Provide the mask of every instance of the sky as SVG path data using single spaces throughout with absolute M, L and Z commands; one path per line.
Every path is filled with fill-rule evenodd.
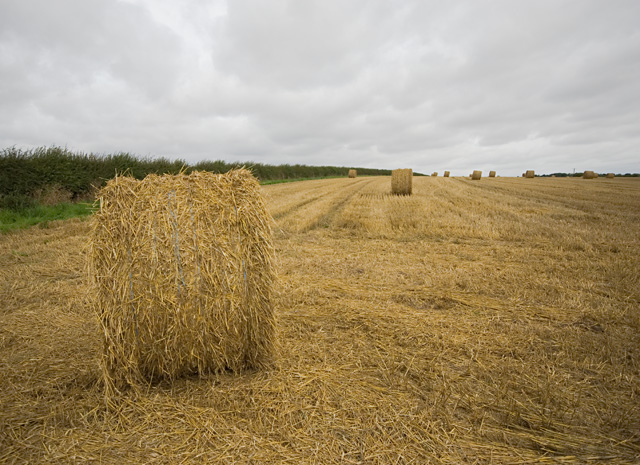
M 599 172 L 640 172 L 640 1 L 630 0 L 218 0 L 0 0 L 0 148 L 64 147 L 75 152 L 103 154 L 126 152 L 145 157 L 179 158 L 191 163 L 208 160 L 382 168 L 410 168 L 423 173 L 450 171 L 463 176 L 474 170 L 493 171 L 508 177 L 530 169 L 543 173 L 591 170 Z

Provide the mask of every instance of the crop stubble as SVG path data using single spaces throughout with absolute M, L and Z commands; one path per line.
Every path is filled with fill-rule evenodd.
M 124 396 L 115 412 L 104 407 L 98 365 L 100 350 L 95 316 L 87 312 L 84 267 L 88 229 L 85 221 L 69 221 L 0 237 L 0 302 L 0 463 L 43 463 L 147 461 L 161 463 L 634 463 L 640 459 L 640 366 L 640 258 L 640 183 L 636 180 L 608 180 L 495 178 L 489 184 L 459 178 L 415 177 L 412 197 L 389 196 L 389 178 L 356 178 L 264 186 L 270 212 L 277 218 L 275 230 L 281 289 L 276 305 L 279 331 L 278 360 L 273 369 L 156 384 L 136 396 Z

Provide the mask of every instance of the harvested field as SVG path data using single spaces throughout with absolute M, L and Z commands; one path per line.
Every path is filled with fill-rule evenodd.
M 464 178 L 414 177 L 412 196 L 389 195 L 389 177 L 358 177 L 262 186 L 274 223 L 275 244 L 280 290 L 275 300 L 278 334 L 275 366 L 259 371 L 214 374 L 160 382 L 123 395 L 113 407 L 106 408 L 100 370 L 101 342 L 97 317 L 88 310 L 86 260 L 89 222 L 74 220 L 0 236 L 0 463 L 128 463 L 455 464 L 594 463 L 629 464 L 640 462 L 640 212 L 640 180 L 538 178 L 535 184 L 504 176 L 482 184 Z

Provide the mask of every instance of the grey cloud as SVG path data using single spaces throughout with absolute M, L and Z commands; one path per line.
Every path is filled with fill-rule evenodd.
M 176 75 L 181 59 L 180 47 L 168 31 L 154 24 L 142 9 L 128 4 L 103 1 L 81 2 L 77 1 L 43 2 L 36 7 L 31 1 L 20 2 L 10 1 L 8 14 L 4 15 L 3 36 L 9 36 L 25 58 L 23 66 L 33 80 L 70 87 L 80 85 L 91 85 L 99 74 L 106 73 L 114 79 L 124 81 L 142 91 L 148 91 L 160 83 L 169 86 Z
M 463 2 L 360 0 L 333 1 L 255 0 L 173 2 L 169 0 L 85 1 L 7 0 L 0 7 L 0 143 L 4 145 L 66 145 L 72 149 L 106 152 L 119 150 L 197 160 L 208 158 L 298 163 L 385 167 L 410 166 L 422 172 L 483 168 L 518 174 L 535 160 L 537 171 L 569 169 L 586 162 L 595 170 L 639 171 L 637 122 L 640 118 L 640 63 L 639 4 L 631 0 L 604 2 L 598 0 L 470 1 Z
M 394 10 L 386 11 L 376 2 L 301 2 L 286 0 L 278 0 L 267 3 L 255 0 L 230 1 L 228 18 L 217 39 L 217 47 L 213 48 L 216 65 L 238 76 L 241 80 L 260 86 L 286 87 L 292 89 L 303 89 L 309 87 L 339 86 L 349 81 L 366 67 L 385 40 L 376 24 L 384 13 L 394 14 Z

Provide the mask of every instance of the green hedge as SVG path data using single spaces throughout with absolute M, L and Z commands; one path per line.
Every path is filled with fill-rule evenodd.
M 24 150 L 13 147 L 0 151 L 0 208 L 27 208 L 33 206 L 44 190 L 56 188 L 68 193 L 71 201 L 88 198 L 96 187 L 100 187 L 115 175 L 128 174 L 140 179 L 151 173 L 161 174 L 168 173 L 174 174 L 183 170 L 189 172 L 196 170 L 222 173 L 234 168 L 244 166 L 250 169 L 259 180 L 275 180 L 340 176 L 347 176 L 349 167 L 294 165 L 272 165 L 257 163 L 228 163 L 221 160 L 200 162 L 194 165 L 189 165 L 183 160 L 172 161 L 165 158 L 142 158 L 126 153 L 99 155 L 73 152 L 56 146 Z M 390 170 L 363 168 L 356 168 L 359 175 L 390 175 Z

